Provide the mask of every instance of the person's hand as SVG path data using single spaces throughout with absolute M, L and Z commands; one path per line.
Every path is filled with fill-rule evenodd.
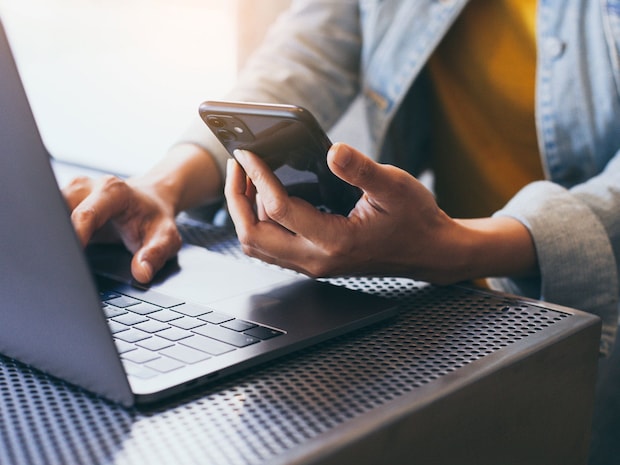
M 411 175 L 393 166 L 376 163 L 358 151 L 344 144 L 335 144 L 328 153 L 328 165 L 337 176 L 363 190 L 364 194 L 347 217 L 321 212 L 305 201 L 288 195 L 276 177 L 256 155 L 242 151 L 236 154 L 237 162 L 229 161 L 225 192 L 229 210 L 244 252 L 251 256 L 316 277 L 351 275 L 398 275 L 443 284 L 506 272 L 522 273 L 531 271 L 535 264 L 535 253 L 529 234 L 522 224 L 510 218 L 487 218 L 479 220 L 453 220 L 439 208 L 431 192 Z M 513 262 L 503 261 L 511 257 Z
M 167 260 L 177 253 L 181 245 L 181 239 L 175 224 L 175 212 L 171 205 L 166 203 L 148 184 L 142 184 L 136 180 L 123 180 L 113 176 L 106 176 L 96 180 L 85 177 L 76 178 L 62 190 L 71 212 L 71 219 L 79 240 L 84 246 L 90 241 L 100 242 L 121 241 L 134 255 L 131 266 L 132 274 L 137 281 L 145 283 L 151 280 L 155 272 L 161 268 Z
M 111 176 L 95 180 L 88 178 L 77 178 L 62 190 L 72 214 L 71 218 L 78 237 L 84 246 L 90 241 L 122 241 L 134 255 L 131 266 L 132 275 L 137 281 L 145 283 L 151 281 L 155 273 L 178 252 L 181 246 L 181 240 L 174 218 L 180 211 L 197 206 L 221 197 L 222 187 L 221 175 L 214 159 L 200 146 L 187 143 L 174 146 L 162 160 L 142 176 L 124 180 Z

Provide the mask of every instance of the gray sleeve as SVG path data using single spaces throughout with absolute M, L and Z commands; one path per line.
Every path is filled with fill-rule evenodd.
M 246 65 L 230 93 L 224 97 L 229 100 L 296 104 L 305 107 L 313 113 L 324 129 L 328 130 L 346 110 L 359 91 L 359 77 L 361 46 L 358 5 L 357 0 L 310 1 L 300 0 L 293 2 L 290 8 L 280 16 L 267 35 L 265 40 Z M 198 144 L 214 156 L 223 174 L 228 154 L 200 119 L 196 118 L 179 141 Z
M 596 314 L 602 319 L 603 329 L 601 344 L 601 353 L 609 354 L 615 339 L 618 322 L 620 261 L 620 152 L 608 164 L 603 172 L 584 183 L 568 189 L 547 181 L 534 182 L 523 189 L 496 215 L 513 217 L 520 221 L 529 229 L 534 241 L 539 264 L 540 277 L 527 279 L 493 280 L 493 285 L 520 294 L 553 302 Z

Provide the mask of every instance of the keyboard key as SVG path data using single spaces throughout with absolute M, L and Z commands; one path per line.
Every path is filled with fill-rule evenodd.
M 131 313 L 126 313 L 112 319 L 112 321 L 123 324 L 128 326 L 132 326 L 136 324 L 148 321 L 148 318 L 144 317 L 144 316 Z
M 131 343 L 135 342 L 151 337 L 151 335 L 145 332 L 132 328 L 128 329 L 130 330 L 120 332 L 115 334 L 115 338 Z
M 112 318 L 127 313 L 126 309 L 119 308 L 109 305 L 106 304 L 103 308 L 104 313 L 107 318 Z
M 100 300 L 105 301 L 110 299 L 115 298 L 120 296 L 120 294 L 114 291 L 109 290 L 99 291 L 100 299 Z
M 168 340 L 155 336 L 138 342 L 137 341 L 136 345 L 152 351 L 158 351 L 167 347 L 174 345 L 174 343 Z
M 142 323 L 141 322 L 133 327 L 149 333 L 154 333 L 170 328 L 168 324 L 154 320 L 149 320 Z
M 167 356 L 188 364 L 196 363 L 210 358 L 210 356 L 203 352 L 193 349 L 189 347 L 185 347 L 180 345 L 176 345 L 160 351 L 160 353 Z M 132 355 L 132 352 L 128 353 Z
M 256 324 L 252 323 L 239 319 L 235 319 L 230 321 L 226 322 L 221 325 L 222 327 L 230 329 L 234 331 L 240 332 L 245 331 L 257 326 Z
M 118 292 L 142 301 L 148 302 L 163 308 L 168 308 L 182 304 L 184 301 L 175 297 L 158 293 L 149 289 L 141 289 L 128 285 L 121 285 L 115 288 Z
M 195 328 L 206 324 L 205 322 L 194 318 L 184 316 L 179 319 L 173 320 L 169 323 L 172 325 L 186 330 Z
M 119 332 L 128 330 L 130 328 L 129 327 L 120 323 L 110 320 L 109 319 L 108 324 L 109 328 L 112 334 L 115 334 Z
M 157 353 L 141 348 L 137 348 L 137 349 L 123 354 L 121 358 L 140 364 L 153 360 L 159 357 Z
M 261 339 L 262 340 L 266 340 L 286 333 L 281 331 L 264 327 L 258 326 L 244 332 L 244 334 Z
M 120 296 L 104 301 L 108 304 L 121 308 L 125 308 L 130 306 L 139 304 L 140 302 L 139 300 L 123 295 L 118 295 Z
M 162 309 L 162 308 L 153 304 L 145 302 L 141 302 L 137 304 L 130 307 L 131 312 L 136 313 L 141 315 L 145 315 Z
M 185 303 L 181 305 L 173 307 L 173 310 L 187 316 L 195 317 L 209 313 L 213 311 L 206 307 L 192 304 Z
M 163 322 L 168 322 L 182 317 L 182 315 L 167 309 L 165 309 L 149 314 L 149 317 L 157 320 Z
M 158 372 L 149 368 L 134 363 L 123 359 L 123 365 L 127 374 L 127 375 L 143 379 L 148 379 L 158 375 Z
M 197 328 L 192 331 L 204 336 L 205 336 L 239 347 L 244 347 L 259 342 L 259 339 L 217 326 L 213 325 L 206 325 L 201 327 Z
M 165 357 L 160 357 L 160 358 L 147 363 L 145 366 L 151 368 L 160 372 L 165 373 L 181 368 L 186 365 L 176 360 Z
M 158 332 L 158 336 L 162 337 L 171 341 L 177 341 L 183 339 L 192 335 L 189 331 L 183 330 L 179 328 L 174 328 L 172 327 L 165 330 Z
M 227 321 L 229 321 L 233 319 L 231 316 L 216 312 L 212 312 L 205 315 L 198 317 L 202 320 L 217 325 Z
M 213 339 L 195 334 L 188 338 L 181 340 L 179 343 L 216 356 L 235 350 L 235 347 Z
M 116 338 L 114 340 L 117 350 L 119 354 L 123 354 L 130 351 L 138 349 L 134 346 L 134 345 Z

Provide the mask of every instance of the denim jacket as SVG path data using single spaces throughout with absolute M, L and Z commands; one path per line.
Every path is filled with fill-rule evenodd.
M 604 323 L 600 351 L 607 353 L 614 342 L 618 319 L 620 242 L 620 0 L 538 0 L 537 19 L 536 123 L 540 150 L 546 180 L 527 184 L 497 215 L 511 216 L 522 222 L 532 233 L 541 275 L 528 279 L 495 279 L 493 285 L 511 292 L 572 307 L 599 315 Z M 295 103 L 310 109 L 326 129 L 335 123 L 356 96 L 361 95 L 365 105 L 368 130 L 372 145 L 369 155 L 388 162 L 399 160 L 415 175 L 424 165 L 427 128 L 425 63 L 468 0 L 299 0 L 278 20 L 264 43 L 245 68 L 228 99 Z M 201 123 L 190 130 L 184 139 L 201 144 L 214 154 L 223 170 L 226 154 Z

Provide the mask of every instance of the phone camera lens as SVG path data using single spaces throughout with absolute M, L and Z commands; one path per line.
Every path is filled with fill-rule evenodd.
M 208 117 L 207 120 L 208 124 L 213 127 L 218 128 L 223 128 L 224 126 L 224 122 L 220 119 L 216 117 Z
M 237 140 L 237 136 L 232 132 L 225 129 L 222 129 L 218 130 L 218 135 L 221 141 L 226 142 L 233 141 Z

